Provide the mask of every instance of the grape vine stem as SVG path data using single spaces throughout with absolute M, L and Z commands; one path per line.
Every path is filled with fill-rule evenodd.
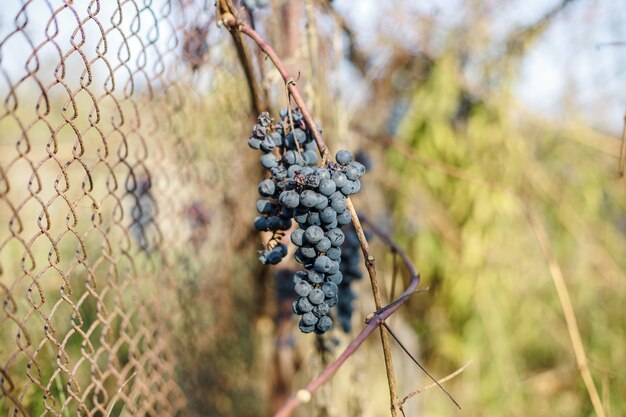
M 377 278 L 375 263 L 375 259 L 371 252 L 357 213 L 350 199 L 347 198 L 347 207 L 351 214 L 353 223 L 360 243 L 371 284 L 376 308 L 380 313 L 373 316 L 368 322 L 365 328 L 337 359 L 304 389 L 306 393 L 311 393 L 325 383 L 345 361 L 362 343 L 375 327 L 379 327 L 390 395 L 391 413 L 392 417 L 398 417 L 401 411 L 399 405 L 396 380 L 388 334 L 380 324 L 402 304 L 405 299 L 387 309 L 383 309 L 380 289 Z M 296 84 L 283 63 L 274 50 L 254 29 L 244 22 L 236 18 L 229 8 L 222 6 L 226 2 L 221 0 L 218 4 L 222 23 L 231 31 L 237 31 L 246 35 L 266 54 L 280 74 L 289 92 L 302 113 L 303 117 L 313 136 L 323 161 L 331 160 L 330 153 Z M 303 398 L 308 398 L 301 390 L 299 395 L 291 397 L 275 416 L 288 416 L 301 403 Z M 418 275 L 412 270 L 413 279 L 404 294 L 413 292 L 419 281 Z M 404 256 L 405 263 L 413 269 L 408 257 Z M 388 243 L 392 242 L 387 238 Z
M 243 68 L 249 88 L 253 110 L 257 113 L 268 110 L 267 98 L 265 92 L 261 86 L 261 84 L 257 82 L 254 71 L 254 66 L 252 62 L 252 58 L 249 50 L 240 33 L 234 28 L 227 25 L 232 37 L 238 56 Z M 225 11 L 233 17 L 238 14 L 231 0 L 219 0 L 219 4 L 223 16 Z
M 329 157 L 329 151 L 312 117 L 294 80 L 287 70 L 285 66 L 274 50 L 257 32 L 244 22 L 238 19 L 229 11 L 225 11 L 221 16 L 223 24 L 231 30 L 235 29 L 244 34 L 254 41 L 261 50 L 266 54 L 280 74 L 296 104 L 301 110 L 306 123 L 313 135 L 320 153 L 323 159 Z

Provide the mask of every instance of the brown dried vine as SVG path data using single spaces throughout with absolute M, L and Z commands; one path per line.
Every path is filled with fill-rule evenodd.
M 368 316 L 365 327 L 336 360 L 329 365 L 307 385 L 289 398 L 277 412 L 275 417 L 287 417 L 300 405 L 309 401 L 313 393 L 328 381 L 347 359 L 355 352 L 374 329 L 378 327 L 380 332 L 390 396 L 390 409 L 392 417 L 398 417 L 402 412 L 402 405 L 407 398 L 401 401 L 398 396 L 398 392 L 389 339 L 385 319 L 395 312 L 415 292 L 419 282 L 419 276 L 407 254 L 391 240 L 390 236 L 369 222 L 371 229 L 391 250 L 394 254 L 398 254 L 408 269 L 411 279 L 407 288 L 398 298 L 385 306 L 382 305 L 381 290 L 378 282 L 374 256 L 371 252 L 356 210 L 350 198 L 347 198 L 347 207 L 351 214 L 358 239 L 362 250 L 372 289 L 376 311 Z M 236 38 L 235 33 L 247 35 L 270 60 L 283 79 L 289 100 L 293 98 L 313 136 L 324 164 L 332 160 L 329 150 L 318 129 L 309 110 L 304 101 L 295 81 L 290 75 L 285 66 L 270 44 L 264 39 L 249 25 L 236 17 L 230 0 L 222 0 L 217 3 L 220 20 Z M 239 57 L 245 69 L 252 67 L 249 57 Z M 248 81 L 252 96 L 257 93 L 253 87 L 256 83 Z M 368 221 L 362 215 L 363 221 Z

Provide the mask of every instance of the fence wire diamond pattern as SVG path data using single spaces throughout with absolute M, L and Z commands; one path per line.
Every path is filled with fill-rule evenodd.
M 202 99 L 194 91 L 207 50 L 206 43 L 210 4 L 198 1 L 100 0 L 33 0 L 4 4 L 0 32 L 0 94 L 3 104 L 0 113 L 0 399 L 0 414 L 15 416 L 59 416 L 182 415 L 186 401 L 175 379 L 170 311 L 176 303 L 172 249 L 191 250 L 204 235 L 197 229 L 207 221 L 193 194 L 181 191 L 180 183 L 192 183 L 197 191 L 206 186 L 199 171 L 193 139 L 199 130 L 191 112 L 203 107 Z

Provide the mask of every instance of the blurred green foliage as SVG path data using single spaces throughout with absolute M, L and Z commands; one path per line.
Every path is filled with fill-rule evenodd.
M 626 378 L 621 370 L 626 367 L 626 318 L 624 310 L 626 257 L 624 242 L 624 208 L 626 204 L 623 184 L 615 180 L 616 161 L 559 133 L 557 128 L 529 120 L 513 121 L 515 101 L 504 93 L 468 103 L 457 62 L 447 55 L 436 61 L 425 84 L 418 86 L 387 158 L 395 186 L 393 213 L 400 241 L 414 249 L 412 255 L 431 291 L 411 303 L 412 323 L 422 338 L 427 364 L 434 369 L 455 369 L 471 358 L 475 363 L 451 384 L 467 416 L 587 416 L 595 414 L 577 368 L 561 307 L 543 254 L 527 217 L 528 209 L 537 214 L 546 230 L 566 279 L 594 379 L 613 415 L 625 415 Z M 442 416 L 456 413 L 444 397 L 431 395 L 423 402 L 425 414 Z M 428 167 L 422 161 L 438 161 Z

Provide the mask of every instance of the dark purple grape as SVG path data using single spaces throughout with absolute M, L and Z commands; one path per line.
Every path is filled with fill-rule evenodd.
M 360 172 L 359 168 L 352 163 L 352 164 L 348 165 L 345 170 L 345 174 L 348 180 L 354 181 L 360 177 Z
M 301 225 L 306 223 L 308 218 L 309 212 L 307 211 L 301 210 L 297 210 L 294 214 L 294 220 Z
M 339 151 L 338 151 L 335 158 L 338 164 L 345 166 L 351 163 L 353 158 L 352 153 L 346 150 L 341 150 Z
M 318 321 L 318 317 L 312 312 L 308 312 L 304 314 L 303 314 L 301 319 L 303 323 L 307 326 L 311 326 L 315 325 Z
M 320 214 L 320 218 L 322 222 L 326 224 L 331 223 L 336 220 L 337 220 L 337 214 L 335 210 L 330 207 L 326 207 Z
M 292 190 L 287 190 L 289 191 L 284 191 L 280 194 L 279 199 L 280 204 L 287 208 L 294 209 L 298 207 L 300 203 L 299 195 L 296 191 Z
M 307 275 L 310 282 L 315 284 L 322 283 L 324 280 L 324 274 L 316 271 L 314 270 L 309 270 Z
M 255 218 L 254 222 L 254 226 L 257 231 L 265 231 L 268 229 L 267 218 L 258 216 L 260 217 Z
M 304 297 L 298 298 L 298 302 L 297 306 L 299 312 L 300 311 L 304 313 L 312 311 L 313 307 L 308 298 Z
M 341 200 L 340 198 L 331 199 L 331 206 L 336 213 L 340 214 L 346 211 L 347 205 L 345 197 L 342 196 Z
M 288 252 L 287 246 L 284 244 L 280 243 L 276 245 L 274 249 L 275 250 L 279 252 L 283 258 L 286 256 L 287 256 Z
M 309 187 L 313 188 L 317 188 L 319 185 L 321 180 L 319 176 L 317 174 L 313 173 L 306 176 L 306 185 Z
M 349 224 L 352 220 L 351 213 L 347 210 L 342 213 L 336 216 L 337 223 L 341 226 Z
M 292 150 L 285 152 L 285 153 L 282 158 L 283 162 L 288 165 L 296 165 L 296 164 L 300 165 L 302 164 L 298 164 L 299 158 L 300 159 L 298 154 L 297 151 Z
M 316 205 L 318 201 L 318 197 L 317 193 L 311 190 L 304 190 L 300 195 L 300 206 L 301 206 L 305 208 L 310 208 Z
M 283 145 L 283 138 L 282 136 L 279 132 L 275 131 L 276 132 L 272 132 L 269 136 L 275 144 L 276 146 L 280 146 L 279 147 Z
M 308 278 L 307 272 L 305 271 L 296 271 L 293 278 L 294 284 L 302 280 L 307 280 Z
M 303 321 L 301 319 L 299 323 L 299 328 L 301 331 L 302 332 L 306 334 L 311 333 L 315 330 L 316 327 L 313 325 L 314 326 L 309 326 L 305 325 Z
M 260 147 L 261 151 L 266 152 L 266 153 L 270 152 L 274 149 L 276 145 L 273 141 L 271 137 L 267 136 L 261 142 Z
M 310 226 L 321 226 L 322 224 L 320 217 L 320 214 L 317 212 L 310 212 L 307 221 L 307 225 Z
M 308 296 L 308 295 L 311 291 L 313 289 L 311 285 L 308 281 L 302 280 L 295 284 L 294 289 L 297 295 L 304 297 Z
M 269 179 L 265 179 L 259 184 L 258 189 L 259 194 L 264 197 L 271 197 L 274 193 L 276 189 L 275 183 L 271 180 Z
M 336 186 L 335 182 L 331 179 L 322 179 L 320 183 L 319 188 L 319 192 L 323 195 L 328 197 L 332 195 L 336 190 Z
M 330 298 L 325 300 L 325 302 L 330 306 L 328 307 L 333 307 L 337 304 L 339 299 L 338 296 L 337 296 Z
M 294 166 L 293 164 L 287 168 L 287 173 L 289 178 L 293 177 L 302 170 L 302 166 L 295 164 Z
M 250 137 L 252 138 L 248 139 L 248 146 L 253 149 L 258 150 L 260 149 L 261 145 L 261 139 L 256 138 L 254 137 Z
M 281 218 L 277 216 L 269 216 L 267 220 L 267 228 L 271 231 L 276 231 L 280 230 L 283 223 Z
M 321 289 L 324 294 L 325 298 L 332 298 L 337 295 L 338 289 L 338 285 L 332 282 L 326 282 L 322 285 Z
M 277 166 L 269 169 L 272 175 L 272 178 L 277 181 L 281 181 L 287 178 L 287 170 L 281 165 Z
M 338 285 L 342 282 L 343 278 L 343 276 L 341 272 L 337 272 L 337 273 L 329 275 L 327 277 L 328 282 L 331 282 L 337 285 Z
M 320 331 L 322 333 L 324 333 L 332 328 L 333 321 L 328 315 L 320 317 L 316 325 L 316 329 Z
M 262 155 L 260 159 L 261 163 L 261 164 L 264 168 L 269 169 L 274 168 L 278 166 L 278 161 L 275 156 L 271 153 L 269 153 Z
M 325 297 L 325 296 L 324 292 L 320 289 L 319 288 L 315 288 L 307 295 L 308 299 L 312 305 L 317 305 L 323 302 Z
M 295 139 L 300 145 L 304 144 L 307 138 L 307 136 L 305 132 L 301 129 L 297 128 L 293 130 L 293 135 Z
M 302 246 L 300 249 L 302 255 L 306 258 L 312 259 L 316 257 L 317 254 L 315 248 L 310 246 Z
M 273 250 L 266 254 L 266 259 L 268 264 L 275 265 L 279 263 L 282 259 L 283 257 L 282 255 L 279 251 Z
M 327 251 L 327 250 L 331 248 L 331 244 L 330 239 L 326 238 L 328 237 L 323 237 L 315 246 L 315 247 L 318 252 L 323 253 Z
M 339 246 L 344 242 L 345 238 L 345 236 L 343 232 L 339 229 L 332 229 L 327 232 L 326 235 L 330 240 L 332 245 L 335 246 Z
M 338 223 L 336 219 L 332 222 L 324 225 L 325 230 L 329 231 L 338 227 Z
M 262 214 L 268 214 L 273 213 L 275 212 L 277 208 L 276 204 L 270 202 L 269 200 L 265 199 L 259 199 L 256 204 L 256 208 L 259 213 Z
M 314 226 L 309 226 L 306 230 L 304 234 L 304 240 L 311 244 L 316 244 L 321 240 L 324 238 L 324 233 L 322 229 L 318 226 L 312 225 Z
M 304 243 L 303 239 L 304 235 L 304 230 L 299 228 L 295 230 L 294 230 L 291 235 L 291 242 L 295 245 L 301 247 Z
M 308 165 L 312 165 L 316 163 L 318 159 L 317 153 L 315 151 L 307 150 L 303 152 L 302 156 L 304 160 Z
M 331 175 L 329 170 L 325 168 L 319 168 L 317 172 L 317 173 L 321 180 L 329 180 L 331 177 Z
M 297 262 L 301 264 L 305 264 L 307 262 L 307 258 L 304 257 L 301 252 L 301 250 L 300 248 L 296 250 L 294 254 L 294 258 L 296 261 Z
M 341 250 L 339 247 L 332 247 L 326 251 L 326 256 L 327 256 L 332 260 L 336 260 L 334 261 L 340 260 L 342 251 Z
M 316 315 L 317 317 L 321 317 L 327 315 L 330 309 L 330 308 L 326 302 L 322 302 L 321 304 L 315 305 L 312 311 L 312 313 Z
M 332 267 L 332 260 L 326 256 L 324 254 L 316 259 L 315 258 L 314 266 L 315 270 L 321 273 L 324 273 L 329 272 Z
M 253 134 L 257 137 L 262 138 L 266 136 L 267 132 L 266 128 L 263 126 L 259 124 L 255 124 L 253 128 Z
M 347 180 L 347 178 L 345 174 L 339 171 L 334 171 L 331 176 L 331 178 L 335 183 L 337 189 L 339 189 L 343 186 L 344 186 Z
M 318 194 L 318 200 L 314 208 L 318 210 L 322 210 L 329 206 L 329 199 L 321 194 Z

